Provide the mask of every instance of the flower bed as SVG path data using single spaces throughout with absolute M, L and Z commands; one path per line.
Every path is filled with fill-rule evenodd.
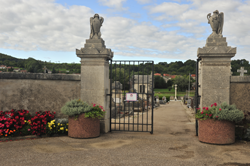
M 11 111 L 5 111 L 7 112 L 0 111 L 0 138 L 16 137 L 19 136 L 34 135 L 39 136 L 44 135 L 63 134 L 67 134 L 68 123 L 60 123 L 54 124 L 55 126 L 56 127 L 49 125 L 53 122 L 55 122 L 55 112 L 51 113 L 50 111 L 46 111 L 42 112 L 43 111 L 36 112 L 36 114 L 33 118 L 30 114 L 28 110 L 16 110 L 12 109 Z

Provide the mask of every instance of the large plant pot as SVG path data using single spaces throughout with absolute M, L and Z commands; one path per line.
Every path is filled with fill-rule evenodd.
M 68 135 L 69 137 L 78 138 L 92 138 L 100 136 L 100 121 L 98 118 L 92 119 L 94 118 L 85 118 L 84 115 L 86 114 L 82 113 L 84 114 L 80 114 L 77 119 L 74 116 L 70 117 L 69 116 L 68 127 Z
M 199 141 L 207 143 L 216 144 L 231 144 L 235 142 L 235 125 L 233 122 L 227 121 L 222 120 L 222 121 L 211 119 L 207 119 L 205 120 L 199 120 L 199 126 L 198 133 Z

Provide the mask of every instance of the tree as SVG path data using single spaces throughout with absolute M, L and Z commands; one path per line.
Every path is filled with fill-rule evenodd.
M 188 89 L 189 83 L 189 76 L 187 75 L 183 75 L 185 76 L 175 76 L 177 77 L 173 80 L 174 84 L 177 84 L 178 88 L 176 88 L 180 91 L 184 91 Z M 193 85 L 191 84 L 195 81 L 191 76 L 190 78 L 190 85 Z
M 162 77 L 158 76 L 154 76 L 154 80 L 155 88 L 167 88 L 167 85 L 165 81 Z

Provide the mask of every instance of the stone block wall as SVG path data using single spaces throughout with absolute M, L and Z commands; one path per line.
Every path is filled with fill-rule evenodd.
M 249 102 L 250 96 L 250 76 L 231 76 L 230 83 L 230 104 L 235 104 L 237 108 L 245 112 L 250 112 L 250 100 Z M 247 118 L 250 120 L 250 117 Z
M 66 74 L 68 75 L 54 74 L 18 73 L 0 73 L 0 110 L 6 111 L 10 111 L 12 109 L 22 109 L 29 110 L 33 115 L 38 111 L 51 111 L 56 112 L 56 117 L 68 117 L 60 113 L 61 107 L 68 101 L 72 99 L 80 99 L 80 91 L 81 87 L 80 83 L 81 77 L 80 75 Z

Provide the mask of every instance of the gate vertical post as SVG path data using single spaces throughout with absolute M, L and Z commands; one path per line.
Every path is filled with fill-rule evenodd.
M 226 101 L 229 105 L 230 99 L 230 87 L 231 65 L 231 58 L 235 56 L 236 52 L 236 48 L 233 48 L 227 45 L 226 38 L 221 36 L 208 36 L 205 47 L 201 48 L 198 48 L 197 56 L 201 59 L 200 64 L 200 74 L 198 80 L 200 84 L 199 91 L 200 96 L 201 94 L 200 103 L 200 108 L 207 107 L 214 103 L 222 104 L 221 103 Z
M 101 133 L 107 133 L 110 129 L 110 120 L 109 101 L 109 97 L 108 95 L 110 86 L 109 75 L 109 62 L 113 57 L 113 52 L 109 49 L 106 48 L 104 40 L 101 37 L 100 29 L 104 20 L 104 19 L 97 14 L 90 18 L 90 24 L 91 30 L 90 39 L 87 39 L 83 49 L 82 47 L 80 50 L 76 49 L 76 54 L 81 60 L 81 100 L 85 101 L 89 104 L 95 103 L 102 106 L 106 112 L 104 118 L 100 120 L 101 126 Z

